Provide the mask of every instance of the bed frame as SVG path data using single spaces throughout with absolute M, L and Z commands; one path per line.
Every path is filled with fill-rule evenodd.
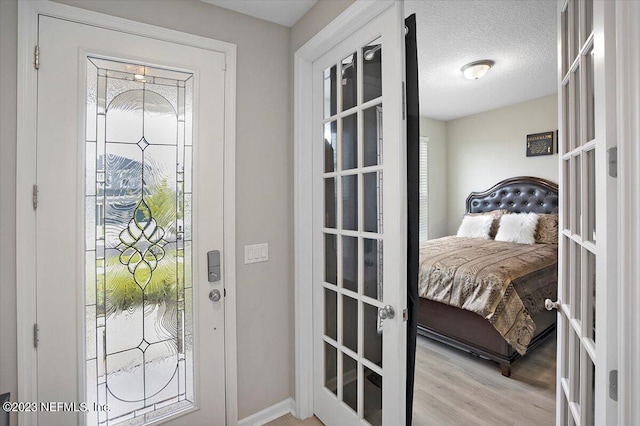
M 511 376 L 511 364 L 521 355 L 512 348 L 488 321 L 475 313 L 420 297 L 418 313 L 418 334 L 499 363 L 502 374 L 507 377 Z M 485 212 L 500 209 L 505 209 L 512 213 L 558 213 L 558 185 L 541 178 L 524 176 L 511 178 L 501 181 L 486 191 L 470 193 L 466 201 L 466 212 L 471 213 Z M 556 312 L 543 311 L 533 316 L 536 327 L 534 335 L 528 347 L 528 353 L 554 332 L 556 325 Z

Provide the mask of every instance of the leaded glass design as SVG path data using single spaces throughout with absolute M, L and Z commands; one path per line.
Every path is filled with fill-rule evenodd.
M 87 63 L 85 218 L 85 278 L 87 402 L 90 406 L 108 406 L 108 410 L 88 410 L 87 425 L 144 424 L 193 406 L 194 396 L 191 259 L 191 238 L 192 74 L 141 65 L 89 57 Z

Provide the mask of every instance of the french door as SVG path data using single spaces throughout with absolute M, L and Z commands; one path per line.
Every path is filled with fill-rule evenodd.
M 617 203 L 616 184 L 608 168 L 608 151 L 615 141 L 615 86 L 613 22 L 614 2 L 591 0 L 560 0 L 558 13 L 559 18 L 560 130 L 560 184 L 561 192 L 559 257 L 561 268 L 559 276 L 558 337 L 557 425 L 573 425 L 616 424 L 615 389 L 615 373 L 617 346 L 616 315 L 616 238 L 615 215 Z
M 223 180 L 226 53 L 154 39 L 39 14 L 37 27 L 40 53 L 37 75 L 37 134 L 34 191 L 35 258 L 33 263 L 36 276 L 36 321 L 34 339 L 37 367 L 34 378 L 34 400 L 64 402 L 53 410 L 40 407 L 30 424 L 63 425 L 122 425 L 167 422 L 171 424 L 225 424 L 225 336 L 224 257 L 212 263 L 214 276 L 208 273 L 207 252 L 218 249 L 224 254 Z
M 394 3 L 384 12 L 316 60 L 313 65 L 313 250 L 314 412 L 326 425 L 399 425 L 405 423 L 406 343 L 406 157 L 403 97 L 404 61 L 404 29 L 401 3 Z

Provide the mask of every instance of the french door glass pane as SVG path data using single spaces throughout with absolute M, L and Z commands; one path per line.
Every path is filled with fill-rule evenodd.
M 357 114 L 352 114 L 342 119 L 342 131 L 341 148 L 342 170 L 355 169 L 358 165 L 358 159 L 357 155 L 358 151 L 358 131 Z
M 381 96 L 382 94 L 382 50 L 381 39 L 379 38 L 362 48 L 363 66 L 363 103 Z
M 363 115 L 364 122 L 363 127 L 364 152 L 363 165 L 364 167 L 382 164 L 382 105 L 378 105 L 364 110 Z
M 364 283 L 364 287 L 363 294 L 368 297 L 381 301 L 383 300 L 383 287 L 382 282 L 383 260 L 383 242 L 375 239 L 363 239 L 364 251 L 363 257 Z
M 587 218 L 586 225 L 587 226 L 586 233 L 586 240 L 596 244 L 596 201 L 595 178 L 595 150 L 593 149 L 585 152 L 586 162 L 586 169 L 585 167 L 586 174 L 585 178 L 587 187 L 586 193 L 587 197 L 585 201 Z
M 563 10 L 561 13 L 561 20 L 562 42 L 562 72 L 563 76 L 567 73 L 570 65 L 569 36 L 568 38 L 569 30 L 569 15 L 568 10 Z
M 326 336 L 336 341 L 338 340 L 337 335 L 337 293 L 329 289 L 325 288 L 324 290 L 325 296 L 325 328 L 324 332 Z
M 571 298 L 572 313 L 573 317 L 579 320 L 581 319 L 581 308 L 582 298 L 581 289 L 582 285 L 581 278 L 581 268 L 582 248 L 578 243 L 572 242 L 571 247 L 572 258 L 571 261 L 572 270 L 571 279 L 571 287 L 572 291 Z
M 324 118 L 327 118 L 336 114 L 337 110 L 337 66 L 335 65 L 324 70 Z
M 584 413 L 586 417 L 582 422 L 581 420 L 581 425 L 589 426 L 593 426 L 595 423 L 595 397 L 594 399 L 595 391 L 595 366 L 589 356 L 586 356 L 586 376 L 587 382 L 585 391 L 587 391 L 584 399 L 585 409 Z
M 582 235 L 582 214 L 581 185 L 582 181 L 581 170 L 581 156 L 572 158 L 572 164 L 571 164 L 573 176 L 573 183 L 574 185 L 572 189 L 573 201 L 572 232 L 577 235 Z
M 562 167 L 563 174 L 564 180 L 564 185 L 566 189 L 563 192 L 562 202 L 564 207 L 563 212 L 563 222 L 564 228 L 568 230 L 572 230 L 572 211 L 571 199 L 572 191 L 568 190 L 573 182 L 571 170 L 571 160 L 563 160 Z
M 374 306 L 364 303 L 363 304 L 364 341 L 364 357 L 368 360 L 382 368 L 382 330 L 378 318 L 378 309 Z
M 337 349 L 330 344 L 325 342 L 324 345 L 324 360 L 325 382 L 325 387 L 335 394 L 337 395 L 337 389 L 338 385 L 337 380 Z
M 586 94 L 585 92 L 587 112 L 586 113 L 586 141 L 592 141 L 595 137 L 595 111 L 594 107 L 595 103 L 595 93 L 594 70 L 594 52 L 592 48 L 584 57 L 585 62 Z
M 342 236 L 342 287 L 353 292 L 358 292 L 358 264 L 359 266 L 358 257 L 358 238 L 356 237 Z
M 581 110 L 582 112 L 581 100 L 583 95 L 581 83 L 580 68 L 577 68 L 574 73 L 573 77 L 574 89 L 574 138 L 575 144 L 574 148 L 580 146 L 584 143 L 584 134 L 582 126 L 582 121 Z
M 571 336 L 572 346 L 570 350 L 572 360 L 571 377 L 571 397 L 570 395 L 571 401 L 577 404 L 580 404 L 581 393 L 583 384 L 581 382 L 581 364 L 583 356 L 583 351 L 579 337 L 575 332 L 575 330 L 571 329 L 570 334 Z
M 345 295 L 342 295 L 342 344 L 349 349 L 356 353 L 358 352 L 358 301 L 355 299 Z
M 87 402 L 109 406 L 109 410 L 86 416 L 88 424 L 139 424 L 194 405 L 191 277 L 191 229 L 183 218 L 190 217 L 190 189 L 184 188 L 184 181 L 191 179 L 190 170 L 185 173 L 184 165 L 190 162 L 190 150 L 185 150 L 185 144 L 191 144 L 191 135 L 185 132 L 185 92 L 194 83 L 191 74 L 96 58 L 87 58 L 87 125 L 85 193 L 86 197 L 85 272 Z M 164 407 L 161 414 L 154 412 L 159 406 Z
M 348 355 L 343 353 L 342 360 L 343 358 L 343 372 L 342 376 L 343 380 L 343 400 L 354 412 L 358 411 L 357 407 L 358 385 L 358 363 Z
M 375 172 L 373 173 L 365 173 L 363 176 L 363 185 L 364 187 L 363 196 L 364 228 L 364 232 L 382 233 L 382 172 Z
M 324 238 L 325 252 L 325 267 L 324 276 L 325 282 L 332 284 L 337 285 L 337 239 L 336 235 L 332 234 L 325 234 Z
M 358 74 L 357 53 L 354 52 L 342 60 L 341 65 L 341 70 L 342 102 L 342 112 L 357 105 Z
M 571 36 L 571 57 L 574 58 L 578 55 L 580 44 L 580 7 L 579 0 L 570 0 L 570 6 L 569 4 L 571 15 L 571 29 L 572 27 Z
M 364 417 L 372 426 L 382 426 L 382 377 L 378 374 L 365 366 L 364 368 Z
M 584 0 L 583 2 L 585 10 L 585 29 L 586 29 L 585 33 L 584 40 L 590 35 L 593 30 L 593 0 Z
M 587 311 L 588 320 L 587 321 L 587 337 L 595 341 L 596 337 L 596 256 L 588 250 L 587 255 L 587 275 L 586 279 L 587 285 L 586 289 L 588 298 Z
M 324 226 L 328 228 L 336 228 L 337 224 L 337 187 L 335 178 L 332 177 L 325 179 L 325 221 Z
M 358 175 L 342 176 L 342 229 L 349 230 L 358 230 Z
M 324 143 L 325 163 L 324 171 L 328 173 L 328 172 L 332 172 L 337 170 L 337 121 L 332 121 L 324 124 Z

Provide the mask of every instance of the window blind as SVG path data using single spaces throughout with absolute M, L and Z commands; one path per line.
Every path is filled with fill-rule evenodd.
M 419 242 L 421 243 L 428 240 L 428 147 L 429 137 L 420 137 L 420 160 L 419 183 L 419 203 L 420 207 L 419 222 Z

